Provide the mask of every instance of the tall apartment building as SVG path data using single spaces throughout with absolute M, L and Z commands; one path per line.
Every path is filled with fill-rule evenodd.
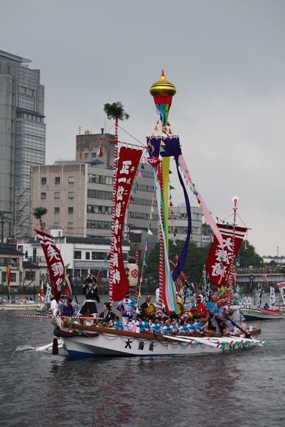
M 30 60 L 5 52 L 0 50 L 0 211 L 2 234 L 2 240 L 13 235 L 24 235 L 30 232 L 30 173 L 32 165 L 45 165 L 46 135 L 46 126 L 44 122 L 44 86 L 40 84 L 40 70 L 29 68 Z

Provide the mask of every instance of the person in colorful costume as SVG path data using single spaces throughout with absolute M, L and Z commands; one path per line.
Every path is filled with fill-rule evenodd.
M 61 298 L 60 311 L 62 316 L 72 317 L 74 311 L 73 307 L 71 303 L 71 299 L 66 295 L 62 295 Z
M 196 303 L 193 308 L 192 306 L 191 312 L 193 315 L 194 319 L 199 319 L 204 323 L 206 323 L 208 318 L 208 312 L 204 303 L 202 302 L 201 298 L 202 297 L 198 295 L 196 299 Z
M 131 298 L 129 293 L 127 293 L 124 298 L 120 301 L 117 307 L 117 310 L 121 313 L 122 317 L 122 321 L 123 327 L 128 322 L 132 320 L 134 316 L 134 314 L 137 308 L 137 303 Z

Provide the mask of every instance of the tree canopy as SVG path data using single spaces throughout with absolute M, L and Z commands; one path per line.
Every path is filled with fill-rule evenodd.
M 124 107 L 121 102 L 115 102 L 111 104 L 107 103 L 104 106 L 104 111 L 106 114 L 108 119 L 110 120 L 114 119 L 112 120 L 118 119 L 122 121 L 126 119 L 127 120 L 128 120 L 130 116 L 125 112 Z
M 201 248 L 192 243 L 189 242 L 187 258 L 183 272 L 188 276 L 188 281 L 195 284 L 199 284 L 201 282 L 204 268 L 206 263 L 210 246 Z M 264 265 L 262 257 L 257 254 L 254 247 L 249 244 L 246 248 L 246 243 L 243 241 L 235 263 L 236 267 L 247 267 L 251 266 L 256 267 L 263 267 Z M 159 247 L 158 242 L 154 249 L 147 254 L 146 261 L 147 266 L 144 269 L 144 277 L 150 278 L 158 284 Z M 176 240 L 176 247 L 171 239 L 169 242 L 169 259 L 176 264 L 176 256 L 180 254 L 185 242 L 181 240 Z
M 47 214 L 48 211 L 47 210 L 45 207 L 39 206 L 41 207 L 34 208 L 33 211 L 33 215 L 36 219 L 41 220 L 42 217 Z
M 259 255 L 256 252 L 254 246 L 253 246 L 249 244 L 247 245 L 245 241 L 243 241 L 240 248 L 236 261 L 236 262 L 239 266 L 240 267 L 247 267 L 251 266 L 256 267 L 261 267 L 264 265 L 263 258 Z

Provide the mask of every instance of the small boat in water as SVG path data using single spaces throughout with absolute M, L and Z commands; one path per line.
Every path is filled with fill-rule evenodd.
M 22 299 L 24 300 L 16 300 L 11 302 L 5 301 L 7 300 L 0 301 L 0 311 L 25 311 L 30 310 L 34 311 L 38 308 L 38 304 L 34 301 L 28 300 Z
M 239 312 L 244 318 L 244 319 L 249 321 L 254 320 L 280 320 L 284 318 L 284 314 L 285 313 L 280 310 L 275 310 L 259 308 L 240 308 Z

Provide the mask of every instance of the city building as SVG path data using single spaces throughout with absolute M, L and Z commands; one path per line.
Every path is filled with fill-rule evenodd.
M 16 245 L 6 244 L 0 243 L 0 283 L 1 289 L 8 285 L 8 280 L 7 273 L 8 268 L 10 268 L 10 285 L 12 289 L 15 286 L 19 287 L 19 283 L 22 283 L 23 279 L 23 253 L 16 249 Z
M 44 122 L 44 87 L 40 82 L 40 70 L 29 68 L 30 60 L 0 50 L 0 173 L 0 212 L 2 233 L 1 234 L 1 241 L 14 235 L 22 235 L 30 233 L 30 169 L 32 165 L 45 165 L 46 137 L 46 126 Z
M 183 203 L 176 206 L 171 207 L 171 213 L 169 216 L 169 239 L 185 240 L 188 227 L 188 217 L 186 209 L 186 205 L 187 204 Z M 200 207 L 191 206 L 191 220 L 192 232 L 190 238 L 190 242 L 195 244 L 198 248 L 202 246 L 202 212 Z
M 40 166 L 32 166 L 31 177 L 31 203 L 32 209 L 41 206 L 47 208 L 47 213 L 44 218 L 47 227 L 62 229 L 64 236 L 83 237 L 94 237 L 103 239 L 110 238 L 111 234 L 114 162 L 113 156 L 114 140 L 114 135 L 91 134 L 88 130 L 85 134 L 76 136 L 76 155 L 74 161 L 59 161 L 52 165 Z M 148 235 L 148 243 L 150 248 L 154 246 L 158 238 L 158 216 L 156 212 L 150 214 L 153 203 L 156 210 L 156 202 L 154 202 L 154 184 L 153 171 L 149 165 L 145 165 L 140 171 L 142 178 L 134 183 L 134 193 L 128 209 L 125 224 L 124 237 L 132 242 L 131 249 L 144 248 L 146 236 L 148 232 L 151 217 L 151 235 Z M 37 223 L 31 212 L 31 228 L 36 227 Z M 97 155 L 100 149 L 102 156 Z

